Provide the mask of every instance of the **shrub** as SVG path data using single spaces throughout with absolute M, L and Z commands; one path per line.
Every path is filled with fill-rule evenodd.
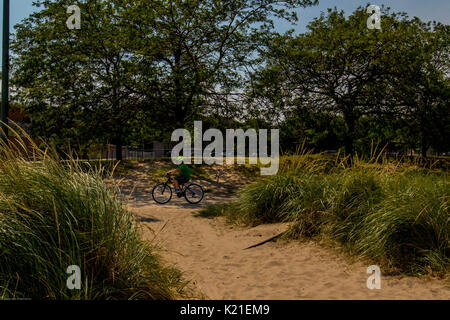
M 8 146 L 0 144 L 0 292 L 3 298 L 66 299 L 172 299 L 182 292 L 184 285 L 179 271 L 169 267 L 162 266 L 151 245 L 143 241 L 133 215 L 126 209 L 117 196 L 117 189 L 106 186 L 102 181 L 102 171 L 81 169 L 74 160 L 63 164 L 53 152 L 41 151 L 34 145 L 33 157 L 19 146 Z M 69 276 L 65 271 L 69 265 L 77 265 L 81 268 L 82 280 L 81 290 L 68 290 L 65 282 Z
M 277 175 L 262 179 L 243 189 L 238 201 L 214 213 L 226 215 L 230 221 L 251 225 L 284 221 L 292 222 L 286 236 L 292 238 L 307 238 L 318 237 L 339 243 L 344 250 L 351 254 L 367 257 L 385 266 L 408 273 L 421 274 L 428 272 L 448 273 L 450 265 L 450 214 L 449 209 L 450 187 L 447 173 L 422 169 L 414 165 L 397 163 L 378 158 L 374 161 L 365 161 L 356 158 L 351 167 L 344 165 L 345 161 L 340 162 L 336 159 L 334 167 L 330 168 L 330 160 L 317 158 L 310 155 L 297 155 L 282 159 L 282 167 Z
M 256 225 L 262 223 L 269 223 L 279 221 L 281 218 L 280 209 L 284 203 L 295 191 L 298 185 L 298 179 L 294 176 L 280 174 L 267 179 L 260 180 L 246 187 L 241 194 L 239 200 L 232 209 L 232 220 L 250 225 Z
M 425 273 L 431 270 L 439 272 L 448 272 L 450 265 L 450 226 L 449 195 L 450 185 L 447 180 L 431 176 L 400 177 L 391 182 L 390 187 L 383 200 L 364 220 L 357 236 L 360 240 L 354 245 L 357 252 L 377 260 L 384 260 L 394 267 L 414 273 Z
M 353 246 L 360 240 L 356 235 L 356 231 L 361 228 L 365 218 L 384 197 L 384 193 L 382 185 L 382 178 L 383 174 L 372 169 L 364 168 L 352 168 L 340 172 L 332 177 L 336 181 L 336 185 L 329 210 L 330 214 L 329 216 L 330 220 L 328 231 L 333 238 L 345 245 L 348 250 L 352 250 Z

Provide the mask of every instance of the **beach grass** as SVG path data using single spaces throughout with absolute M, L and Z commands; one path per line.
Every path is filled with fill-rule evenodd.
M 10 128 L 18 138 L 18 143 L 7 145 L 2 141 L 0 147 L 0 298 L 65 299 L 175 299 L 183 293 L 186 284 L 178 270 L 172 267 L 163 265 L 153 245 L 143 240 L 136 219 L 120 200 L 117 187 L 105 185 L 102 180 L 105 173 L 95 165 L 89 169 L 69 156 L 69 161 L 61 161 L 57 154 L 48 148 L 42 151 L 22 130 Z M 67 280 L 72 274 L 66 271 L 73 264 L 81 269 L 81 289 L 68 289 Z
M 444 171 L 425 169 L 414 163 L 387 160 L 379 156 L 364 159 L 354 158 L 352 164 L 348 166 L 348 159 L 324 157 L 304 153 L 291 156 L 282 157 L 280 170 L 277 175 L 261 178 L 241 190 L 238 200 L 230 204 L 206 208 L 198 216 L 223 215 L 232 223 L 254 226 L 262 223 L 289 222 L 290 227 L 284 238 L 297 239 L 311 239 L 330 244 L 334 243 L 350 255 L 368 259 L 391 270 L 417 275 L 426 274 L 448 274 L 450 266 L 450 185 L 448 172 Z

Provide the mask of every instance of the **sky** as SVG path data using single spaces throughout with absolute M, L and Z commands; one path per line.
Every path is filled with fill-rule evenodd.
M 297 34 L 305 32 L 307 24 L 315 18 L 320 16 L 321 12 L 326 12 L 327 8 L 332 8 L 336 7 L 340 10 L 344 10 L 345 14 L 350 14 L 360 6 L 367 7 L 368 4 L 380 6 L 390 7 L 393 12 L 405 12 L 411 17 L 417 16 L 424 21 L 437 21 L 446 24 L 450 24 L 450 0 L 376 0 L 372 1 L 366 0 L 319 0 L 318 6 L 304 8 L 300 8 L 297 12 L 299 19 L 297 26 L 292 27 L 285 23 L 281 22 L 277 22 L 277 28 L 279 32 L 283 32 L 289 29 L 293 28 Z
M 450 24 L 450 0 L 377 0 L 373 1 L 365 0 L 320 0 L 317 6 L 305 8 L 299 8 L 297 12 L 299 19 L 296 27 L 282 21 L 276 21 L 276 28 L 278 32 L 282 33 L 292 28 L 298 34 L 306 31 L 306 25 L 316 17 L 320 16 L 321 12 L 326 12 L 326 9 L 336 7 L 343 10 L 346 14 L 350 14 L 360 6 L 366 7 L 369 3 L 374 5 L 390 7 L 394 11 L 401 11 L 405 12 L 411 17 L 416 16 L 420 18 L 424 21 L 438 21 L 446 24 Z M 18 23 L 23 19 L 29 16 L 29 14 L 38 9 L 32 6 L 33 0 L 10 0 L 10 18 L 11 32 L 14 32 L 13 26 Z M 2 11 L 3 7 L 2 0 L 0 0 L 0 27 L 2 24 Z M 74 0 L 73 5 L 78 2 Z

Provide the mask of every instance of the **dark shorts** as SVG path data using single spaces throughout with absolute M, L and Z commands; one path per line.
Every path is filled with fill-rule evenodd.
M 178 175 L 174 177 L 176 181 L 177 180 L 179 183 L 180 184 L 184 184 L 188 182 L 189 180 L 184 177 L 185 176 Z

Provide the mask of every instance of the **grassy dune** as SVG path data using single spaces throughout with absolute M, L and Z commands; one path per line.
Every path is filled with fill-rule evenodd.
M 150 244 L 141 240 L 141 235 L 134 218 L 125 208 L 117 196 L 117 190 L 106 186 L 102 181 L 103 172 L 99 169 L 86 170 L 85 165 L 82 169 L 76 161 L 61 162 L 54 153 L 34 148 L 34 156 L 26 152 L 19 146 L 7 146 L 0 144 L 0 298 L 67 299 L 174 299 L 184 290 L 184 285 L 179 271 L 162 265 Z M 70 265 L 78 265 L 81 270 L 81 290 L 69 290 L 66 285 L 67 278 L 71 275 L 65 272 Z
M 353 255 L 367 258 L 389 269 L 411 274 L 424 274 L 429 273 L 448 274 L 450 263 L 450 186 L 448 172 L 425 170 L 414 164 L 397 163 L 386 161 L 365 161 L 357 159 L 352 166 L 347 166 L 342 162 L 319 156 L 303 155 L 282 158 L 279 174 L 267 178 L 263 178 L 243 189 L 237 202 L 220 206 L 206 208 L 200 215 L 205 216 L 225 215 L 229 222 L 249 225 L 285 221 L 292 222 L 286 236 L 295 239 L 313 239 L 337 244 L 345 251 Z

